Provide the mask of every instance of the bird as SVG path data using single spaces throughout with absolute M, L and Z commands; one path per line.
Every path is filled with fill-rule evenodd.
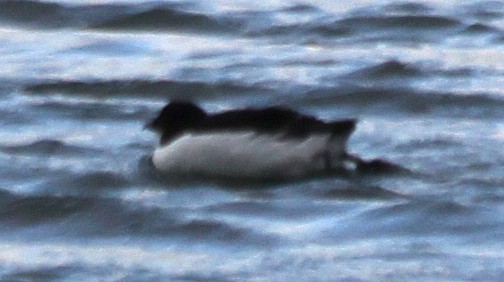
M 347 169 L 348 164 L 357 163 L 359 159 L 346 151 L 347 141 L 356 127 L 357 119 L 350 119 L 323 121 L 313 116 L 280 106 L 272 106 L 261 108 L 242 108 L 210 113 L 191 101 L 176 100 L 167 103 L 154 119 L 144 126 L 160 135 L 160 141 L 150 158 L 156 170 L 163 174 L 176 176 L 235 179 L 265 180 L 270 179 L 282 180 L 306 178 L 317 175 L 325 175 Z

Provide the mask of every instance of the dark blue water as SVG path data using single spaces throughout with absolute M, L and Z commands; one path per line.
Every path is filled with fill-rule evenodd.
M 0 277 L 2 281 L 406 281 L 500 281 L 504 274 L 504 63 L 504 4 L 499 1 L 303 1 L 277 0 L 257 3 L 248 1 L 54 1 L 0 0 Z M 349 142 L 349 151 L 367 160 L 381 159 L 396 165 L 396 170 L 368 170 L 357 177 L 336 177 L 286 183 L 231 183 L 207 181 L 185 182 L 162 178 L 153 171 L 147 159 L 159 140 L 141 127 L 168 101 L 175 98 L 192 99 L 210 111 L 249 106 L 283 105 L 326 119 L 357 117 L 360 123 Z

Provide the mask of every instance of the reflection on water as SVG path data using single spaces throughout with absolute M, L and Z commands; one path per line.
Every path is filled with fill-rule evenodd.
M 496 1 L 425 1 L 421 2 L 371 1 L 270 1 L 251 4 L 247 1 L 82 1 L 64 0 L 52 1 L 0 1 L 0 115 L 0 280 L 17 281 L 131 280 L 135 281 L 326 280 L 466 280 L 499 281 L 504 273 L 502 259 L 504 165 L 502 115 L 504 109 L 502 51 L 504 24 L 503 4 Z M 203 179 L 176 179 L 163 177 L 153 171 L 148 158 L 159 140 L 141 127 L 170 99 L 193 99 L 211 112 L 246 106 L 284 105 L 327 119 L 355 117 L 360 121 L 349 143 L 349 151 L 367 161 L 355 174 L 277 183 L 266 182 L 244 183 Z

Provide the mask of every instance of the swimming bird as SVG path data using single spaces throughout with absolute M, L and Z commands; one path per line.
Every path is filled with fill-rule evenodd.
M 330 173 L 345 168 L 346 162 L 355 162 L 356 158 L 346 152 L 346 144 L 356 125 L 356 119 L 349 119 L 326 122 L 314 117 L 283 107 L 249 108 L 224 111 L 216 113 L 208 113 L 196 104 L 186 101 L 172 101 L 163 108 L 157 117 L 147 124 L 146 127 L 160 134 L 160 142 L 152 156 L 152 162 L 157 170 L 165 174 L 184 176 L 196 176 L 241 179 L 295 179 Z

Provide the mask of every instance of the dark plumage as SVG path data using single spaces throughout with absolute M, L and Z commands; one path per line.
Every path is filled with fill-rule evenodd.
M 293 110 L 282 107 L 270 107 L 258 109 L 240 109 L 211 114 L 206 113 L 203 109 L 191 102 L 181 101 L 172 101 L 163 108 L 158 117 L 149 123 L 147 127 L 161 133 L 161 144 L 165 144 L 184 132 L 205 132 L 228 131 L 251 130 L 261 134 L 279 134 L 280 138 L 305 138 L 312 134 L 319 133 L 326 133 L 337 137 L 350 135 L 355 130 L 356 120 L 350 119 L 328 122 L 322 121 L 312 116 L 301 114 Z

